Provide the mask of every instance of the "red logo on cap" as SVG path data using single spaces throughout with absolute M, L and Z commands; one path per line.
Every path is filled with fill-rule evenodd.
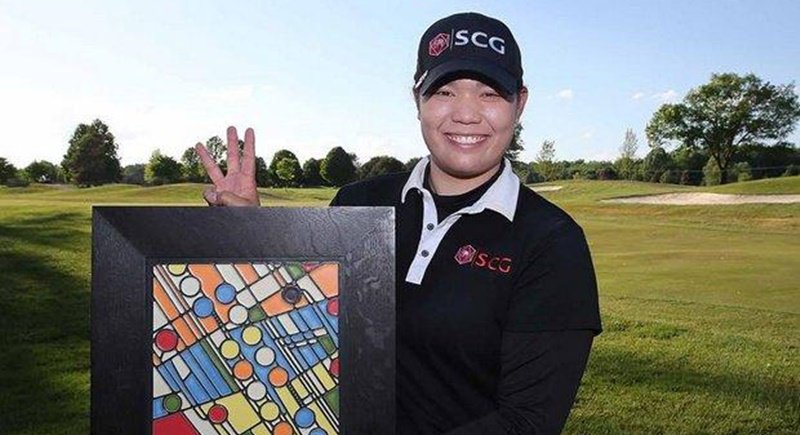
M 429 43 L 429 55 L 435 57 L 439 55 L 443 52 L 449 47 L 450 43 L 450 38 L 449 34 L 443 33 L 438 33 Z
M 469 263 L 472 261 L 477 251 L 472 245 L 466 245 L 460 248 L 459 248 L 455 256 L 455 260 L 461 265 Z

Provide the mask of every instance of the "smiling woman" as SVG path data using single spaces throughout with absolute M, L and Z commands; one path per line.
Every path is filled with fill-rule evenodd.
M 460 13 L 437 21 L 421 36 L 414 90 L 422 136 L 430 153 L 409 172 L 386 175 L 348 185 L 339 190 L 330 206 L 394 206 L 397 291 L 397 434 L 559 434 L 571 409 L 595 335 L 601 332 L 594 268 L 582 229 L 563 211 L 520 184 L 504 154 L 513 139 L 514 128 L 526 105 L 528 93 L 523 83 L 520 51 L 512 34 L 501 21 L 475 13 Z M 197 148 L 215 185 L 203 194 L 210 205 L 260 205 L 252 178 L 253 132 L 248 129 L 240 165 L 236 129 L 229 128 L 229 171 L 224 176 L 201 144 Z

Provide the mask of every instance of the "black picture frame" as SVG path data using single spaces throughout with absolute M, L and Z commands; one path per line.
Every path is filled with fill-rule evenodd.
M 91 431 L 95 434 L 151 434 L 153 421 L 153 370 L 152 293 L 153 266 L 168 261 L 193 262 L 258 261 L 284 260 L 297 261 L 339 261 L 339 272 L 339 358 L 341 366 L 339 381 L 340 433 L 357 434 L 395 434 L 395 265 L 394 210 L 390 207 L 272 208 L 136 207 L 95 206 L 92 217 L 91 371 Z

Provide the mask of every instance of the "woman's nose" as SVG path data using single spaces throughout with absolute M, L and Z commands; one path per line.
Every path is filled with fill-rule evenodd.
M 481 122 L 481 117 L 479 101 L 477 99 L 470 97 L 461 97 L 455 102 L 456 106 L 452 113 L 452 119 L 454 122 L 466 124 L 475 124 Z

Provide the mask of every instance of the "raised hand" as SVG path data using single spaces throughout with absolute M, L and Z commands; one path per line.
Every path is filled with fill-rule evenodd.
M 204 145 L 200 142 L 195 146 L 197 153 L 214 185 L 204 190 L 203 196 L 210 206 L 260 206 L 260 200 L 258 195 L 255 174 L 255 144 L 254 131 L 250 128 L 245 130 L 244 148 L 240 159 L 238 144 L 238 136 L 236 128 L 232 126 L 227 129 L 227 173 L 223 174 L 221 170 Z

